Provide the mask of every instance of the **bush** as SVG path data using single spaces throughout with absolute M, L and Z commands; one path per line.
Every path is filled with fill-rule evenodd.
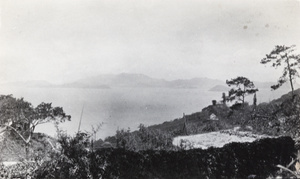
M 149 179 L 154 178 L 158 179 L 189 178 L 246 178 L 250 175 L 255 175 L 260 178 L 265 178 L 276 173 L 277 169 L 276 164 L 286 165 L 290 162 L 295 152 L 294 141 L 289 137 L 262 139 L 252 143 L 233 143 L 225 145 L 223 148 L 210 148 L 206 150 L 198 149 L 173 151 L 159 150 L 152 150 L 134 151 L 118 148 L 101 149 L 96 151 L 88 150 L 89 143 L 88 136 L 81 133 L 74 137 L 63 136 L 60 140 L 61 146 L 61 152 L 54 154 L 52 160 L 44 163 L 35 173 L 35 178 L 57 179 L 82 178 L 112 178 L 137 179 L 142 178 Z
M 165 179 L 182 178 L 246 178 L 250 175 L 254 175 L 265 178 L 271 174 L 275 174 L 277 170 L 276 165 L 279 164 L 285 165 L 289 163 L 295 151 L 294 148 L 294 143 L 292 139 L 288 137 L 283 137 L 276 139 L 265 139 L 252 143 L 234 143 L 226 145 L 222 148 L 210 148 L 206 150 L 196 149 L 186 151 L 182 150 L 178 151 L 152 151 L 154 150 L 136 152 L 124 150 L 125 149 L 105 149 L 99 153 L 105 153 L 107 157 L 106 166 L 103 173 L 104 178 L 161 178 Z
M 130 132 L 130 129 L 126 130 L 122 129 L 117 131 L 115 136 L 107 138 L 105 141 L 115 142 L 115 146 L 118 148 L 122 148 L 128 150 L 136 151 L 145 150 L 170 150 L 174 148 L 172 144 L 173 137 L 170 133 L 161 131 L 160 130 L 150 129 L 141 124 L 138 131 Z

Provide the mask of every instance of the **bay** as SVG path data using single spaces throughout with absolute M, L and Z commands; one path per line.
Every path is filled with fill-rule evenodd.
M 24 97 L 25 100 L 30 102 L 35 106 L 43 102 L 50 102 L 55 106 L 62 106 L 66 113 L 72 116 L 71 120 L 60 125 L 60 127 L 71 135 L 75 134 L 78 130 L 79 123 L 82 109 L 83 109 L 82 122 L 80 127 L 80 131 L 86 131 L 91 132 L 93 126 L 103 123 L 102 127 L 97 134 L 97 138 L 104 138 L 115 134 L 116 130 L 121 128 L 136 130 L 140 123 L 147 126 L 161 123 L 182 117 L 183 113 L 189 114 L 201 111 L 205 107 L 211 104 L 213 100 L 221 101 L 222 92 L 215 92 L 198 89 L 182 89 L 160 88 L 122 88 L 100 89 L 90 89 L 86 88 L 82 89 L 74 88 L 35 88 L 5 87 L 0 87 L 0 94 L 6 95 L 11 93 L 16 98 Z M 270 91 L 270 89 L 261 89 L 257 94 L 258 103 L 267 102 L 279 97 L 288 91 L 286 89 L 274 91 Z M 56 134 L 53 124 L 44 124 L 36 128 L 36 132 L 42 132 L 52 136 Z M 245 98 L 251 105 L 253 96 L 249 96 Z

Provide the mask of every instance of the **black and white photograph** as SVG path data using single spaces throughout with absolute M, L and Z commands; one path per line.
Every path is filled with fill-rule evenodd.
M 0 0 L 0 179 L 274 179 L 300 179 L 300 0 Z

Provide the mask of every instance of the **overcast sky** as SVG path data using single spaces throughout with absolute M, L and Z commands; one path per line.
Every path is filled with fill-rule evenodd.
M 267 1 L 263 0 L 232 1 L 202 0 L 96 0 L 0 0 L 1 4 L 0 49 L 0 82 L 35 80 L 44 80 L 54 83 L 60 83 L 72 81 L 86 77 L 102 74 L 133 73 L 142 73 L 151 77 L 171 80 L 181 78 L 206 77 L 224 80 L 242 75 L 256 81 L 275 81 L 282 72 L 260 64 L 260 60 L 277 45 L 296 45 L 300 50 L 300 3 L 296 0 L 287 0 L 281 1 L 271 0 Z

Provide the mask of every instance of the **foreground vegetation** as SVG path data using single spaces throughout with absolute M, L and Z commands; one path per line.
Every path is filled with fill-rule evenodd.
M 207 150 L 196 149 L 187 151 L 183 150 L 176 151 L 154 150 L 149 150 L 136 152 L 123 149 L 103 149 L 95 151 L 87 151 L 82 148 L 71 148 L 63 152 L 65 158 L 59 157 L 54 161 L 50 161 L 41 166 L 36 172 L 36 178 L 126 178 L 130 179 L 139 178 L 208 178 L 246 178 L 251 175 L 255 175 L 261 177 L 275 176 L 277 169 L 276 164 L 280 163 L 287 166 L 295 152 L 294 143 L 291 138 L 279 138 L 277 139 L 266 139 L 256 142 L 243 144 L 233 143 L 219 149 L 211 148 Z
M 252 143 L 236 143 L 228 144 L 222 148 L 210 148 L 206 150 L 199 149 L 189 150 L 168 151 L 164 150 L 156 150 L 132 151 L 119 148 L 113 148 L 93 150 L 92 144 L 87 134 L 80 133 L 73 137 L 65 135 L 60 136 L 59 142 L 61 146 L 58 150 L 51 152 L 51 160 L 45 161 L 39 165 L 37 162 L 31 163 L 23 163 L 10 167 L 3 167 L 2 172 L 7 174 L 7 177 L 11 177 L 30 176 L 34 178 L 47 179 L 56 179 L 109 178 L 126 178 L 130 179 L 137 178 L 200 178 L 246 178 L 250 176 L 255 176 L 258 178 L 263 178 L 272 177 L 278 175 L 277 164 L 287 165 L 294 156 L 295 152 L 294 141 L 288 137 L 283 137 L 276 139 L 265 139 Z M 291 176 L 282 173 L 282 176 Z

